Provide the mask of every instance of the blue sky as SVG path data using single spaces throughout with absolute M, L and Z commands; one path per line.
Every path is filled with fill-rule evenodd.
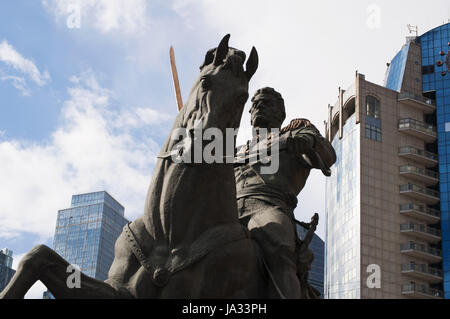
M 61 104 L 66 96 L 65 90 L 69 83 L 70 77 L 81 73 L 88 69 L 93 69 L 105 87 L 113 88 L 119 96 L 118 101 L 135 104 L 148 100 L 157 104 L 168 103 L 164 95 L 154 93 L 169 90 L 170 80 L 164 69 L 160 67 L 165 61 L 162 56 L 158 57 L 148 65 L 141 67 L 130 60 L 125 59 L 133 54 L 129 48 L 139 44 L 140 39 L 128 38 L 124 36 L 117 37 L 113 34 L 97 35 L 88 28 L 70 29 L 62 22 L 57 24 L 54 17 L 49 14 L 39 1 L 2 1 L 0 9 L 2 16 L 0 27 L 2 31 L 2 39 L 6 39 L 19 52 L 23 52 L 33 60 L 38 67 L 49 72 L 52 78 L 51 84 L 43 87 L 36 87 L 31 84 L 32 97 L 23 97 L 10 85 L 3 83 L 0 89 L 4 101 L 13 106 L 2 108 L 2 115 L 0 119 L 0 127 L 6 132 L 6 136 L 38 141 L 45 139 L 58 126 Z M 152 81 L 151 79 L 164 77 L 164 81 Z M 152 83 L 152 91 L 147 83 Z M 151 74 L 147 70 L 151 67 Z
M 425 1 L 324 1 L 295 1 L 133 0 L 5 0 L 0 2 L 0 248 L 7 247 L 15 251 L 16 263 L 24 253 L 38 243 L 52 244 L 57 209 L 69 207 L 71 194 L 105 189 L 125 206 L 125 215 L 132 220 L 141 214 L 156 155 L 170 128 L 177 112 L 171 79 L 168 54 L 170 45 L 174 45 L 183 97 L 187 96 L 206 51 L 215 46 L 225 33 L 231 33 L 231 45 L 249 53 L 253 44 L 258 50 L 261 64 L 250 85 L 250 95 L 263 86 L 273 86 L 282 93 L 286 101 L 287 121 L 297 117 L 309 118 L 322 132 L 328 104 L 336 101 L 339 86 L 346 87 L 352 83 L 356 69 L 370 81 L 382 84 L 386 65 L 401 47 L 408 32 L 405 24 L 418 24 L 420 34 L 443 23 L 449 16 L 449 1 L 433 0 L 433 11 Z M 300 196 L 296 216 L 307 221 L 315 211 L 320 213 L 319 235 L 324 237 L 324 176 L 315 171 Z M 67 22 L 71 13 L 67 9 L 74 4 L 80 8 L 81 18 L 80 28 L 69 28 Z M 250 133 L 250 129 L 247 103 L 238 140 L 243 143 Z M 37 287 L 30 296 L 39 297 L 43 287 Z

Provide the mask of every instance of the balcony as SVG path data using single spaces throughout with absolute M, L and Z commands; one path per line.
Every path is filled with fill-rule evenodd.
M 428 114 L 433 113 L 436 109 L 436 103 L 434 100 L 418 95 L 417 95 L 407 92 L 403 93 L 398 94 L 398 102 L 408 106 L 413 107 L 420 110 L 426 114 Z
M 421 280 L 424 280 L 431 283 L 438 283 L 442 281 L 443 275 L 442 270 L 437 268 L 431 267 L 426 264 L 417 264 L 411 263 L 409 264 L 402 264 L 401 266 L 402 274 Z
M 439 174 L 436 172 L 431 170 L 425 169 L 410 165 L 405 165 L 407 166 L 401 166 L 399 169 L 399 173 L 403 176 L 408 178 L 422 183 L 425 185 L 434 185 L 438 183 L 439 181 Z
M 409 203 L 405 204 L 400 204 L 400 214 L 417 219 L 430 224 L 436 223 L 440 221 L 440 211 L 435 209 L 429 208 L 423 204 L 417 204 Z
M 404 146 L 399 148 L 399 156 L 407 160 L 409 160 L 428 166 L 434 166 L 438 164 L 438 155 L 424 150 L 422 150 L 412 146 Z
M 440 193 L 434 190 L 424 187 L 413 184 L 406 184 L 404 185 L 400 185 L 399 188 L 400 194 L 407 196 L 428 204 L 435 204 L 439 202 L 440 198 Z
M 438 230 L 434 228 L 429 227 L 423 224 L 419 224 L 409 223 L 407 224 L 401 224 L 400 227 L 400 231 L 404 234 L 413 237 L 417 239 L 422 240 L 433 243 L 438 243 L 441 239 L 441 232 Z
M 427 287 L 425 284 L 421 284 L 409 283 L 410 284 L 406 284 L 402 285 L 402 294 L 413 298 L 428 299 L 442 299 L 443 297 L 443 292 L 440 290 Z
M 417 243 L 412 241 L 408 243 L 401 244 L 401 253 L 411 257 L 417 258 L 428 261 L 432 263 L 441 261 L 442 259 L 440 250 L 428 246 L 422 243 Z
M 399 131 L 421 139 L 428 143 L 435 141 L 437 137 L 436 129 L 434 126 L 412 119 L 400 119 L 398 125 Z

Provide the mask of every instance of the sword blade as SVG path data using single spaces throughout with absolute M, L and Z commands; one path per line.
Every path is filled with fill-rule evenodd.
M 171 46 L 169 51 L 170 55 L 170 62 L 173 80 L 176 98 L 178 108 L 179 112 L 183 106 L 182 98 L 180 88 L 179 82 L 177 69 L 176 66 L 174 51 L 173 47 Z

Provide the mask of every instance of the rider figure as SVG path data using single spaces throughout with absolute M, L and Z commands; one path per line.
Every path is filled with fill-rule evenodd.
M 301 259 L 298 253 L 305 250 L 298 238 L 295 225 L 294 210 L 297 205 L 297 196 L 303 188 L 312 168 L 320 168 L 325 175 L 330 176 L 330 168 L 336 160 L 336 156 L 331 145 L 309 121 L 304 119 L 297 119 L 281 130 L 278 140 L 279 146 L 279 170 L 273 174 L 263 174 L 260 168 L 265 165 L 259 161 L 255 163 L 248 160 L 243 163 L 235 162 L 235 173 L 237 192 L 237 203 L 241 222 L 248 227 L 252 237 L 258 242 L 263 252 L 265 262 L 279 295 L 288 298 L 296 298 L 305 297 L 305 291 L 309 287 L 301 287 L 300 279 L 304 275 L 296 273 L 303 267 L 297 267 Z M 253 129 L 253 139 L 250 144 L 267 143 L 269 139 L 273 144 L 276 139 L 271 132 L 264 136 L 268 130 L 280 129 L 285 117 L 284 101 L 281 95 L 272 88 L 267 87 L 258 90 L 252 99 L 252 106 L 250 110 Z M 236 157 L 242 156 L 250 158 L 250 151 L 247 142 L 247 148 L 243 147 Z

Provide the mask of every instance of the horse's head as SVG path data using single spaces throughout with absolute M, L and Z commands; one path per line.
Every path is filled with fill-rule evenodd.
M 201 121 L 203 129 L 212 128 L 217 128 L 223 131 L 226 128 L 235 128 L 239 127 L 244 106 L 248 98 L 248 83 L 258 67 L 258 57 L 256 49 L 253 47 L 249 58 L 246 64 L 246 70 L 244 70 L 244 63 L 247 55 L 242 51 L 229 47 L 228 42 L 231 35 L 226 35 L 222 40 L 217 48 L 212 49 L 207 52 L 203 63 L 200 68 L 200 74 L 191 91 L 187 102 L 181 111 L 183 120 L 182 121 L 182 126 L 188 129 L 194 128 L 197 121 Z

